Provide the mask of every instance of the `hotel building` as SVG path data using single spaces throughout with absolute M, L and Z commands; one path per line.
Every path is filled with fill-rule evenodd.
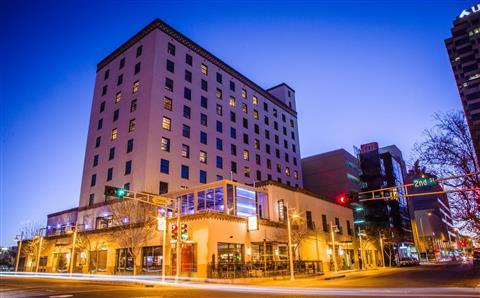
M 470 130 L 477 157 L 480 157 L 480 72 L 479 63 L 480 55 L 479 51 L 480 29 L 480 4 L 477 4 L 472 7 L 463 11 L 454 21 L 451 31 L 451 37 L 445 40 L 445 44 L 447 48 L 450 61 L 461 100 L 465 114 Z

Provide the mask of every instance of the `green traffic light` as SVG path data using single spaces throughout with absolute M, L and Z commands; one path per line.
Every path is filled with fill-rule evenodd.
M 121 198 L 127 195 L 128 191 L 127 193 L 127 190 L 121 188 L 117 188 L 116 191 L 116 196 L 120 198 Z

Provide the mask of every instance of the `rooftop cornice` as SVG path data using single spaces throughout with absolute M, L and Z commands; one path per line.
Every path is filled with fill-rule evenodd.
M 270 101 L 281 107 L 287 112 L 296 118 L 297 113 L 280 100 L 233 68 L 205 49 L 161 20 L 157 18 L 139 32 L 97 64 L 97 72 L 101 70 L 113 60 L 154 30 L 160 30 L 201 56 L 224 71 L 240 81 Z

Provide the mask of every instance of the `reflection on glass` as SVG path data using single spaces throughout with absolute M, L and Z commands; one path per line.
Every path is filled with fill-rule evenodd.
M 255 191 L 240 187 L 236 186 L 236 202 L 237 216 L 242 217 L 248 217 L 257 214 L 256 197 L 256 193 Z

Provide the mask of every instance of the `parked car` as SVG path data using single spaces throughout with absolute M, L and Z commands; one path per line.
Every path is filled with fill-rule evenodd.
M 480 264 L 480 250 L 478 251 L 474 251 L 473 256 L 473 263 L 476 264 Z
M 403 267 L 406 266 L 414 266 L 419 265 L 419 261 L 417 259 L 413 258 L 402 258 L 401 260 L 400 258 L 399 266 Z

